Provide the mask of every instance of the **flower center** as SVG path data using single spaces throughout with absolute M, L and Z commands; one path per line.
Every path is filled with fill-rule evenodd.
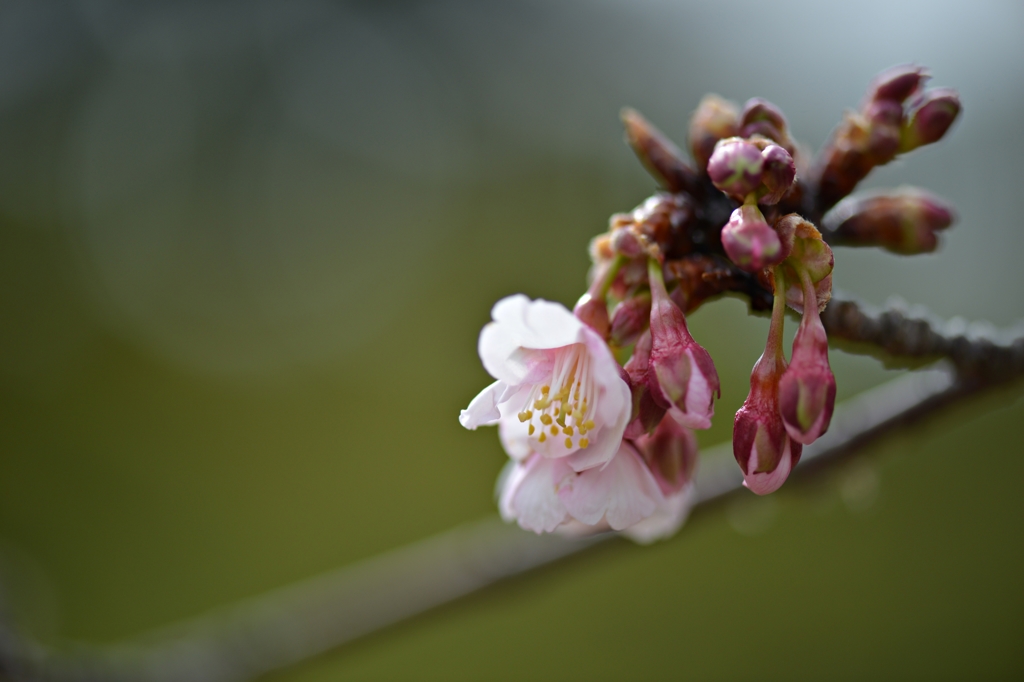
M 528 400 L 526 410 L 517 414 L 520 422 L 528 422 L 528 435 L 536 438 L 538 443 L 544 443 L 550 438 L 564 438 L 565 449 L 585 448 L 590 444 L 587 434 L 598 427 L 592 419 L 598 398 L 596 386 L 591 373 L 591 360 L 584 344 L 573 344 L 557 350 L 549 384 L 535 385 Z

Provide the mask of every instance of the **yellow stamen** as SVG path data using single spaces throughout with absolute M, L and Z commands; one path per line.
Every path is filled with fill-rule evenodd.
M 593 430 L 596 426 L 593 420 L 587 420 L 587 421 L 583 423 L 583 426 L 587 428 L 589 430 Z
M 553 421 L 552 417 L 548 414 L 542 414 L 540 417 L 540 421 L 545 425 L 550 425 Z
M 530 424 L 529 427 L 528 435 L 533 435 L 535 431 L 535 426 L 532 424 Z
M 570 438 L 566 438 L 565 441 L 565 446 L 568 450 L 572 448 L 572 439 Z
M 552 435 L 558 435 L 559 433 L 559 427 L 556 425 L 552 425 L 550 430 Z
M 572 426 L 565 426 L 567 427 L 563 428 L 563 433 L 569 436 L 575 435 L 574 434 L 574 430 Z
M 586 434 L 588 430 L 584 425 L 580 425 L 579 428 L 579 432 L 581 436 Z
M 541 443 L 545 442 L 546 440 L 546 434 L 542 432 L 537 440 Z
M 589 444 L 589 440 L 586 438 L 582 438 L 579 442 L 580 448 L 586 448 Z
M 526 411 L 518 413 L 518 417 L 520 422 L 526 422 L 532 416 L 530 412 Z
M 546 385 L 543 385 L 541 389 L 542 394 L 548 394 L 550 390 L 550 386 Z

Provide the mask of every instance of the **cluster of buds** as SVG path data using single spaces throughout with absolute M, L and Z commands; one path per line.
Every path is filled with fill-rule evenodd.
M 858 111 L 848 113 L 820 154 L 812 172 L 812 183 L 816 186 L 815 209 L 825 211 L 851 192 L 874 167 L 888 163 L 897 155 L 937 141 L 943 137 L 962 110 L 957 92 L 947 88 L 923 89 L 928 77 L 924 69 L 910 64 L 885 70 L 874 79 Z
M 952 90 L 923 90 L 923 69 L 897 66 L 874 80 L 859 113 L 848 114 L 816 159 L 810 161 L 791 135 L 782 111 L 757 97 L 739 106 L 711 94 L 702 101 L 689 123 L 691 166 L 677 147 L 633 110 L 623 112 L 628 142 L 662 188 L 632 211 L 612 216 L 608 231 L 591 240 L 592 283 L 571 314 L 556 304 L 513 296 L 498 303 L 480 338 L 480 355 L 495 381 L 463 411 L 462 423 L 469 428 L 494 423 L 513 462 L 500 487 L 502 514 L 535 531 L 612 528 L 646 541 L 675 531 L 685 518 L 697 460 L 695 430 L 710 428 L 720 384 L 712 357 L 690 334 L 686 316 L 728 291 L 748 297 L 753 312 L 772 310 L 764 353 L 753 366 L 748 397 L 734 418 L 733 447 L 746 487 L 760 495 L 778 490 L 799 460 L 802 448 L 827 432 L 834 408 L 836 384 L 828 359 L 828 339 L 820 315 L 830 300 L 834 260 L 830 244 L 882 247 L 904 255 L 936 248 L 936 232 L 951 225 L 954 213 L 942 200 L 914 188 L 841 201 L 873 167 L 943 136 L 961 108 Z M 782 343 L 786 308 L 802 316 L 787 362 Z

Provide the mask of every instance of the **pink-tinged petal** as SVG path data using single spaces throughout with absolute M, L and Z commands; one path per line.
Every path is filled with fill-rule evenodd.
M 566 509 L 558 494 L 558 487 L 561 479 L 573 473 L 560 461 L 534 456 L 522 464 L 517 464 L 507 476 L 500 496 L 499 507 L 503 518 L 508 521 L 515 519 L 522 528 L 538 533 L 551 532 L 567 518 Z
M 794 443 L 787 437 L 782 456 L 777 466 L 773 471 L 764 473 L 755 473 L 758 464 L 758 456 L 755 448 L 752 448 L 747 467 L 748 472 L 744 476 L 743 485 L 756 494 L 761 495 L 769 494 L 779 489 L 789 476 L 793 465 L 794 449 L 798 450 L 803 447 L 798 444 Z M 799 452 L 795 455 L 799 457 Z
M 604 518 L 612 529 L 621 530 L 634 524 L 651 515 L 662 497 L 656 482 L 636 452 L 629 444 L 623 443 L 617 454 L 606 466 L 593 468 L 566 479 L 559 491 L 559 495 L 570 515 L 588 525 L 595 525 Z
M 703 371 L 695 371 L 691 373 L 684 401 L 686 413 L 674 405 L 670 406 L 669 413 L 680 425 L 693 429 L 709 429 L 714 413 L 713 399 L 717 388 L 713 388 L 709 383 Z M 686 354 L 690 357 L 691 367 L 698 367 L 699 360 L 695 355 L 692 349 L 688 349 Z M 711 371 L 715 371 L 712 364 Z M 717 380 L 717 371 L 714 376 Z
M 507 387 L 502 381 L 496 381 L 479 393 L 470 403 L 467 408 L 461 411 L 459 419 L 461 424 L 468 429 L 474 430 L 480 426 L 492 425 L 499 421 L 501 415 L 497 403 L 504 393 Z
M 663 502 L 658 505 L 654 513 L 649 517 L 623 530 L 623 535 L 640 544 L 648 544 L 672 537 L 684 524 L 693 505 L 695 486 L 692 482 L 677 493 L 665 498 Z
M 618 432 L 619 440 L 631 413 L 631 394 L 628 386 L 622 378 L 620 367 L 603 339 L 589 329 L 585 329 L 583 339 L 591 358 L 593 376 L 596 383 L 602 390 L 601 399 L 597 407 L 597 419 L 608 428 Z M 620 419 L 622 423 L 622 431 L 617 430 Z

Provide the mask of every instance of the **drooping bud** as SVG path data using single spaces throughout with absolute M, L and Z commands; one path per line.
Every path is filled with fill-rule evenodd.
M 761 153 L 763 164 L 762 180 L 767 193 L 760 198 L 759 202 L 768 205 L 772 205 L 778 203 L 792 187 L 796 179 L 796 166 L 792 155 L 782 147 L 777 145 L 769 145 Z
M 934 251 L 938 245 L 937 231 L 948 228 L 956 218 L 955 212 L 951 205 L 933 194 L 922 189 L 907 187 L 888 193 L 846 198 L 835 206 L 822 220 L 834 243 L 853 246 L 879 246 L 895 253 L 910 255 Z
M 745 204 L 733 211 L 728 223 L 721 231 L 721 239 L 724 250 L 731 260 L 742 269 L 752 273 L 780 262 L 784 256 L 779 236 L 768 224 L 756 204 Z
M 665 188 L 674 193 L 683 192 L 694 193 L 699 186 L 697 174 L 684 160 L 680 151 L 673 143 L 636 111 L 630 108 L 624 108 L 620 114 L 625 127 L 627 141 L 645 167 Z
M 707 172 L 715 187 L 735 200 L 742 202 L 746 196 L 760 187 L 762 179 L 762 169 L 764 162 L 761 151 L 754 145 L 739 137 L 720 140 L 716 145 L 707 165 Z
M 754 135 L 761 135 L 789 149 L 793 145 L 788 135 L 786 120 L 780 109 L 770 102 L 761 98 L 752 98 L 745 103 L 740 115 L 740 135 L 745 138 Z
M 621 348 L 636 343 L 640 336 L 646 330 L 649 323 L 651 306 L 651 295 L 649 291 L 642 291 L 624 300 L 616 306 L 611 318 L 609 338 L 610 343 Z
M 943 137 L 958 116 L 962 108 L 958 94 L 955 90 L 944 88 L 937 88 L 925 92 L 911 103 L 911 110 L 903 127 L 899 148 L 901 152 L 909 151 L 924 145 L 934 143 Z
M 803 318 L 795 338 L 790 363 L 779 383 L 779 402 L 780 412 L 787 432 L 794 441 L 809 445 L 827 430 L 834 410 L 836 383 L 828 361 L 828 339 L 821 321 L 817 305 L 807 305 L 807 301 L 815 299 L 816 295 L 811 278 L 806 272 L 801 272 L 804 293 Z
M 911 64 L 891 67 L 881 72 L 874 78 L 869 86 L 866 97 L 866 101 L 889 101 L 901 104 L 909 97 L 919 90 L 928 78 L 924 68 Z
M 663 419 L 652 434 L 642 436 L 635 441 L 637 448 L 658 484 L 663 494 L 667 497 L 679 492 L 693 481 L 698 459 L 698 443 L 693 431 L 679 424 L 674 419 Z
M 637 341 L 631 356 L 623 368 L 624 379 L 630 388 L 632 399 L 632 410 L 630 419 L 624 434 L 624 438 L 633 439 L 652 432 L 663 419 L 667 408 L 658 405 L 651 393 L 648 383 L 648 376 L 652 341 L 650 331 L 645 331 Z
M 771 325 L 765 350 L 753 369 L 750 381 L 750 393 L 735 417 L 733 436 L 734 455 L 744 475 L 744 485 L 757 494 L 762 495 L 774 492 L 783 484 L 802 454 L 802 445 L 792 440 L 787 432 L 780 413 L 778 395 L 779 381 L 787 366 L 781 350 L 785 304 L 781 289 L 785 286 L 780 273 L 776 279 L 779 289 L 776 293 Z
M 650 327 L 652 343 L 647 384 L 655 401 L 668 409 L 670 415 L 684 427 L 709 429 L 714 411 L 713 403 L 716 392 L 720 397 L 720 382 L 713 362 L 707 351 L 694 341 L 688 330 L 683 313 L 668 295 L 665 287 L 661 265 L 651 258 L 648 268 L 652 300 Z
M 718 140 L 738 135 L 738 109 L 735 104 L 716 95 L 710 94 L 703 98 L 691 118 L 689 128 L 689 145 L 698 171 L 704 172 Z

